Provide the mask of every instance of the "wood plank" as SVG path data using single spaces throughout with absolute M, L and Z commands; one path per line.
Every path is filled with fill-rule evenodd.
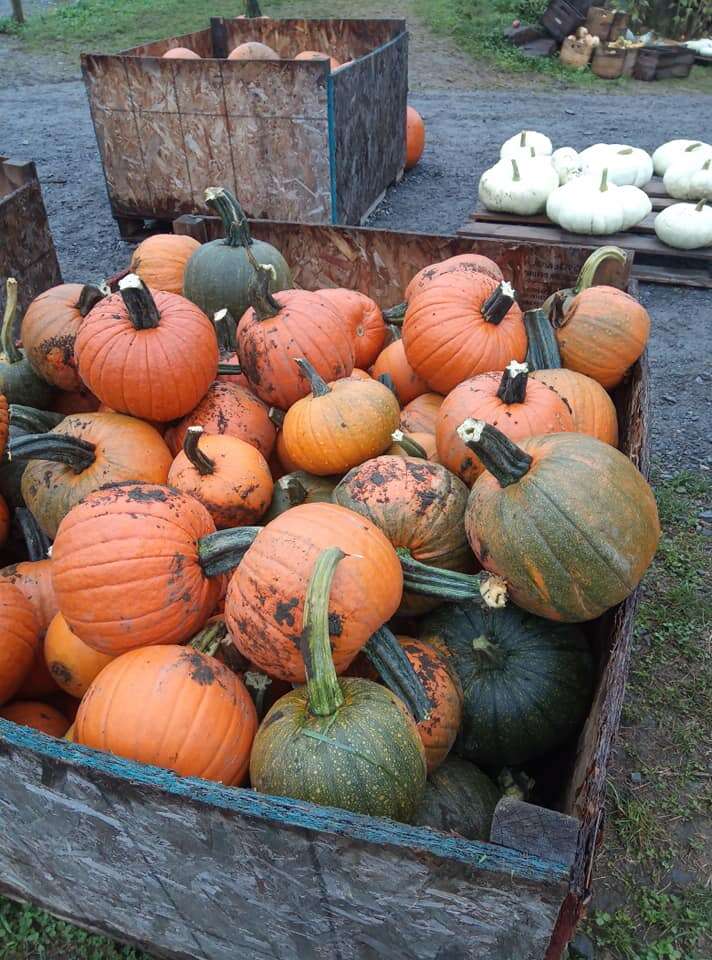
M 654 176 L 646 186 L 642 188 L 651 198 L 654 197 L 667 198 L 668 195 L 661 177 Z
M 580 823 L 577 818 L 511 797 L 504 797 L 498 803 L 495 809 L 490 834 L 490 841 L 524 853 L 540 856 L 546 859 L 563 859 L 570 867 L 574 862 L 577 850 L 580 827 Z
M 550 227 L 560 231 L 565 235 L 569 233 L 549 219 L 544 213 L 538 214 L 520 215 L 488 210 L 480 205 L 471 215 L 471 219 L 475 222 L 518 224 L 524 226 Z M 630 228 L 625 233 L 638 234 L 654 234 L 654 227 L 655 213 L 651 212 L 642 221 Z M 577 233 L 572 236 L 582 236 Z

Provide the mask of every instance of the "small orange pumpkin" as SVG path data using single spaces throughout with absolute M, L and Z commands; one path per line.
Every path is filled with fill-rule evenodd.
M 42 702 L 18 700 L 0 709 L 0 717 L 19 725 L 33 728 L 47 735 L 59 738 L 64 737 L 70 726 L 69 720 L 57 709 Z
M 405 169 L 412 169 L 419 161 L 422 155 L 425 144 L 425 127 L 424 122 L 420 114 L 411 106 L 407 106 L 406 115 L 406 154 Z
M 115 658 L 101 653 L 84 644 L 70 629 L 61 613 L 57 613 L 48 627 L 44 643 L 44 657 L 50 673 L 59 687 L 71 696 L 80 699 L 85 694 L 91 683 L 103 668 Z
M 200 55 L 190 49 L 183 47 L 176 47 L 168 50 L 162 55 L 162 59 L 201 59 Z M 161 286 L 157 289 L 163 289 Z
M 445 398 L 439 394 L 430 392 L 421 395 L 404 406 L 400 418 L 400 428 L 404 431 L 410 433 L 428 433 L 435 434 L 438 412 Z
M 359 292 L 341 288 L 326 288 L 319 291 L 320 295 L 324 297 L 334 305 L 353 334 L 356 368 L 368 368 L 373 364 L 382 348 L 385 340 L 386 328 L 381 309 L 371 298 Z
M 30 669 L 40 643 L 41 631 L 38 619 L 30 603 L 17 587 L 9 582 L 0 580 L 0 705 L 5 703 L 16 694 L 26 673 Z
M 174 234 L 157 234 L 147 238 L 138 245 L 133 253 L 130 264 L 130 271 L 138 276 L 151 289 L 182 295 L 185 267 L 192 254 L 200 247 L 200 243 L 192 237 Z
M 385 375 L 389 376 L 394 387 L 399 403 L 405 405 L 430 390 L 428 383 L 417 374 L 409 363 L 404 347 L 403 339 L 398 338 L 383 349 L 377 358 L 370 372 L 375 380 Z
M 267 45 L 256 41 L 249 41 L 236 46 L 228 55 L 227 60 L 280 60 L 279 55 L 271 48 Z
M 313 61 L 317 61 L 328 60 L 331 71 L 338 69 L 341 65 L 341 63 L 333 57 L 320 51 L 306 50 L 296 55 L 294 59 L 298 61 L 306 60 Z

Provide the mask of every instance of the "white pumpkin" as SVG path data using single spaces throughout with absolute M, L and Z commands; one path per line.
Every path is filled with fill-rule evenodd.
M 503 144 L 500 150 L 500 159 L 505 159 L 514 156 L 523 151 L 534 149 L 536 155 L 551 156 L 553 148 L 551 140 L 545 135 L 534 131 L 523 131 L 510 138 Z
M 697 152 L 677 160 L 669 166 L 664 177 L 664 185 L 668 195 L 676 199 L 698 201 L 702 199 L 712 200 L 712 149 L 709 154 Z
M 579 159 L 591 173 L 599 173 L 604 167 L 608 169 L 608 181 L 620 186 L 627 185 L 642 187 L 649 183 L 653 175 L 653 160 L 647 152 L 639 148 L 621 144 L 596 144 L 579 153 Z
M 686 250 L 696 249 L 712 246 L 712 207 L 707 205 L 702 199 L 698 204 L 686 203 L 673 204 L 662 211 L 657 215 L 654 225 L 656 234 L 661 241 L 671 247 Z
M 558 175 L 560 184 L 564 184 L 574 177 L 579 176 L 583 173 L 583 166 L 579 158 L 578 152 L 574 149 L 570 147 L 563 147 L 554 151 L 551 157 L 552 164 Z
M 658 147 L 653 154 L 654 173 L 658 176 L 663 177 L 667 171 L 668 167 L 678 158 L 680 154 L 693 150 L 697 150 L 701 147 L 706 147 L 712 149 L 709 144 L 698 140 L 677 139 L 665 143 Z
M 548 196 L 558 185 L 558 176 L 548 157 L 530 157 L 521 159 L 513 158 L 502 160 L 484 172 L 479 181 L 479 198 L 488 210 L 524 215 L 536 214 L 544 210 Z
M 652 200 L 642 189 L 632 185 L 624 185 L 617 188 L 616 196 L 622 204 L 624 217 L 622 229 L 626 230 L 638 224 L 652 212 Z
M 652 208 L 652 203 L 645 193 L 632 185 L 618 186 L 608 182 L 607 173 L 605 167 L 600 176 L 586 175 L 572 179 L 552 192 L 548 199 L 546 209 L 547 215 L 551 220 L 570 232 L 594 235 L 608 235 L 627 229 L 644 219 Z

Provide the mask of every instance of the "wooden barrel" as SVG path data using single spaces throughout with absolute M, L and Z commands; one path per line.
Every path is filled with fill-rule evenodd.
M 656 52 L 658 56 L 655 75 L 655 79 L 676 78 L 683 78 L 688 77 L 695 60 L 694 51 L 689 50 L 681 44 L 656 44 L 646 48 Z
M 581 11 L 573 6 L 566 0 L 551 0 L 547 9 L 541 18 L 541 22 L 548 32 L 557 40 L 562 41 L 578 27 L 583 23 L 586 15 Z
M 612 11 L 607 10 L 602 7 L 593 6 L 589 8 L 586 20 L 586 26 L 590 34 L 599 37 L 601 41 L 608 41 L 614 15 Z
M 637 60 L 640 47 L 627 47 L 625 50 L 625 55 L 622 76 L 633 76 Z
M 615 79 L 622 76 L 626 52 L 624 48 L 620 48 L 608 47 L 602 44 L 596 48 L 593 58 L 592 65 L 592 70 L 598 77 L 606 79 Z
M 656 74 L 658 63 L 658 51 L 650 48 L 642 48 L 638 50 L 638 54 L 634 69 L 633 76 L 637 79 L 644 81 L 652 81 L 656 79 Z

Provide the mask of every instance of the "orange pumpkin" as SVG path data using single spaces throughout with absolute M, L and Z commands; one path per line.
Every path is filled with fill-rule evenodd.
M 436 392 L 447 393 L 463 381 L 480 373 L 503 369 L 512 359 L 523 361 L 527 351 L 527 338 L 520 309 L 515 302 L 514 289 L 507 283 L 498 283 L 484 272 L 438 275 L 409 299 L 403 327 L 403 340 L 408 361 L 415 372 Z
M 618 447 L 618 423 L 616 409 L 609 395 L 600 384 L 586 375 L 567 369 L 554 369 L 538 370 L 532 373 L 531 377 L 547 385 L 559 394 L 571 410 L 574 426 L 574 431 L 588 434 L 615 447 Z
M 249 41 L 236 46 L 228 55 L 227 60 L 280 60 L 279 55 L 271 48 L 265 44 L 255 41 Z
M 320 51 L 306 50 L 296 55 L 294 59 L 299 61 L 303 60 L 316 61 L 328 60 L 331 71 L 338 69 L 341 65 L 341 63 L 333 57 Z
M 267 462 L 257 449 L 239 438 L 226 435 L 204 435 L 201 425 L 187 428 L 182 452 L 177 455 L 168 475 L 168 484 L 196 498 L 206 507 L 218 529 L 256 523 L 269 507 L 273 491 L 273 483 Z
M 574 430 L 573 415 L 565 400 L 554 390 L 537 380 L 529 381 L 527 365 L 513 362 L 502 372 L 485 373 L 459 384 L 445 399 L 438 414 L 436 438 L 439 461 L 471 486 L 484 468 L 478 458 L 460 439 L 457 429 L 468 416 L 494 425 L 508 437 L 517 441 L 529 436 Z
M 435 434 L 438 412 L 445 398 L 439 394 L 430 392 L 421 395 L 404 406 L 400 418 L 400 428 L 407 433 L 428 433 Z
M 41 632 L 43 634 L 58 611 L 58 607 L 52 583 L 51 568 L 51 561 L 47 559 L 33 561 L 28 561 L 8 566 L 0 570 L 0 583 L 8 582 L 17 587 L 30 603 L 40 624 Z
M 417 164 L 421 157 L 424 149 L 425 141 L 425 126 L 422 118 L 418 112 L 412 106 L 407 106 L 406 115 L 406 154 L 405 169 L 411 169 Z
M 281 429 L 277 435 L 275 448 L 277 457 L 280 465 L 285 473 L 292 473 L 300 469 L 298 465 L 290 456 L 286 447 L 286 443 L 283 431 Z
M 201 59 L 200 55 L 190 49 L 183 47 L 177 47 L 167 50 L 162 56 L 163 59 Z M 157 289 L 164 289 L 162 286 Z
M 96 396 L 114 410 L 148 420 L 166 421 L 185 415 L 200 401 L 216 375 L 218 359 L 217 338 L 212 324 L 201 310 L 183 297 L 171 293 L 157 292 L 154 297 L 136 274 L 130 274 L 119 282 L 120 292 L 100 301 L 85 318 L 75 342 L 77 365 L 82 380 Z
M 21 337 L 26 355 L 36 373 L 44 380 L 65 391 L 78 391 L 83 385 L 76 368 L 75 355 L 75 339 L 83 320 L 95 305 L 103 299 L 104 293 L 95 286 L 70 283 L 52 287 L 33 300 L 25 312 L 21 326 Z
M 372 377 L 378 379 L 385 374 L 391 378 L 398 399 L 401 405 L 406 405 L 420 395 L 427 393 L 430 389 L 426 381 L 418 376 L 410 364 L 405 351 L 403 339 L 398 338 L 382 350 L 375 362 L 371 371 Z
M 45 734 L 58 738 L 64 737 L 70 726 L 69 720 L 57 709 L 42 702 L 18 700 L 0 709 L 0 717 L 13 723 L 33 728 Z
M 139 276 L 144 283 L 152 289 L 182 295 L 183 289 L 183 279 L 187 262 L 195 251 L 200 247 L 200 243 L 192 237 L 174 234 L 157 234 L 147 238 L 138 245 L 133 253 L 130 264 L 130 271 Z M 175 55 L 175 51 L 170 51 L 163 56 Z
M 318 293 L 333 304 L 352 333 L 353 337 L 356 368 L 369 368 L 374 362 L 383 346 L 386 332 L 386 328 L 381 309 L 371 298 L 359 292 L 341 288 L 324 288 Z
M 30 603 L 17 587 L 6 581 L 0 580 L 0 704 L 4 704 L 16 694 L 26 673 L 30 668 L 40 643 L 41 631 L 38 619 Z
M 180 775 L 198 777 L 238 786 L 245 778 L 257 723 L 254 705 L 240 678 L 216 659 L 188 646 L 151 646 L 125 653 L 104 668 L 92 683 L 82 701 L 75 721 L 74 738 L 75 742 L 133 760 L 168 768 Z
M 407 286 L 405 292 L 406 301 L 427 286 L 433 279 L 444 276 L 454 279 L 458 276 L 465 276 L 478 273 L 483 273 L 498 282 L 502 282 L 504 278 L 501 270 L 497 264 L 489 258 L 478 254 L 460 254 L 423 268 L 415 274 Z
M 10 530 L 10 513 L 9 508 L 4 498 L 0 494 L 0 546 L 4 545 L 8 538 Z
M 27 700 L 44 699 L 58 693 L 61 689 L 48 669 L 44 655 L 44 640 L 42 638 L 30 669 L 24 678 L 16 694 L 18 698 Z
M 44 657 L 49 671 L 58 686 L 72 697 L 82 698 L 91 683 L 102 669 L 115 658 L 99 652 L 86 645 L 70 629 L 61 613 L 57 613 L 48 627 L 44 643 Z

